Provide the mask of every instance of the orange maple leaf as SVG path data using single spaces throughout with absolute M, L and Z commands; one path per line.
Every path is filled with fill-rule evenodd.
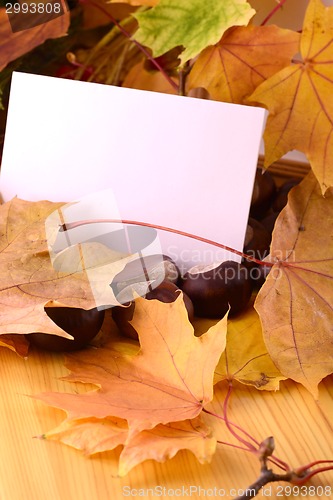
M 333 183 L 333 102 L 332 98 L 333 86 L 333 7 L 325 7 L 320 0 L 311 0 L 306 12 L 300 45 L 301 60 L 282 70 L 260 85 L 249 98 L 249 102 L 255 102 L 265 105 L 270 112 L 264 134 L 265 144 L 265 166 L 268 166 L 290 150 L 296 149 L 304 152 L 307 156 L 324 193 Z
M 290 63 L 291 59 L 298 50 L 299 34 L 295 32 L 274 26 L 247 26 L 245 27 L 236 27 L 229 29 L 218 44 L 207 48 L 199 55 L 190 72 L 187 83 L 187 90 L 198 87 L 206 88 L 213 99 L 234 103 L 243 103 L 245 98 L 253 92 L 257 86 Z
M 148 459 L 152 459 L 161 462 L 173 457 L 179 450 L 190 450 L 196 456 L 200 463 L 206 463 L 210 461 L 215 451 L 217 442 L 210 428 L 204 424 L 199 416 L 191 420 L 170 423 L 165 425 L 158 424 L 155 428 L 139 432 L 130 438 L 126 420 L 113 417 L 98 419 L 93 417 L 82 419 L 68 419 L 63 422 L 55 429 L 41 436 L 43 439 L 60 441 L 65 444 L 81 450 L 90 455 L 115 449 L 119 445 L 123 446 L 119 459 L 118 475 L 122 477 L 137 465 Z
M 333 211 L 333 189 L 328 190 L 326 197 L 322 196 L 318 182 L 312 172 L 290 192 L 288 204 L 278 217 L 273 234 L 270 256 L 266 260 L 275 263 L 257 297 L 254 305 L 260 316 L 267 350 L 278 369 L 287 377 L 301 383 L 314 394 L 317 394 L 317 385 L 325 377 L 333 372 L 333 233 L 332 229 Z
M 50 405 L 65 409 L 70 419 L 94 417 L 98 418 L 115 417 L 128 420 L 131 435 L 141 431 L 162 424 L 194 418 L 199 415 L 205 404 L 212 400 L 214 370 L 225 347 L 227 317 L 223 319 L 199 337 L 195 337 L 181 293 L 174 303 L 163 303 L 156 300 L 136 299 L 135 313 L 133 319 L 133 326 L 138 333 L 141 347 L 138 353 L 134 355 L 123 354 L 114 348 L 112 342 L 99 349 L 87 350 L 68 356 L 66 365 L 72 372 L 65 379 L 98 385 L 101 389 L 83 394 L 68 394 L 46 393 L 37 397 Z

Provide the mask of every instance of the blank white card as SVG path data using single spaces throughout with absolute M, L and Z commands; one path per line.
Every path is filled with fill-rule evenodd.
M 112 192 L 121 218 L 170 227 L 216 241 L 238 250 L 242 250 L 247 222 L 260 143 L 266 114 L 265 109 L 158 93 L 21 73 L 13 73 L 0 181 L 0 192 L 4 202 L 16 196 L 31 201 L 43 200 L 71 202 L 95 193 L 95 200 L 98 205 L 98 192 L 108 190 Z M 159 230 L 162 250 L 185 268 L 196 264 L 240 258 L 212 246 Z M 112 210 L 104 216 L 114 217 Z

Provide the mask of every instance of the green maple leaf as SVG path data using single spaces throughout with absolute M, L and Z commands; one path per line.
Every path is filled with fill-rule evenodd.
M 218 42 L 226 30 L 233 26 L 247 25 L 251 17 L 255 14 L 255 10 L 244 0 L 161 0 L 157 6 L 145 12 L 133 15 L 139 21 L 139 28 L 135 36 L 138 42 L 152 49 L 154 57 L 158 57 L 176 46 L 183 46 L 184 50 L 180 57 L 182 64 L 198 55 L 203 49 Z

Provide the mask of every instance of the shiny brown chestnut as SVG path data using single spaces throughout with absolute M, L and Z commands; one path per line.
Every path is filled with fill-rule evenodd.
M 222 318 L 228 310 L 230 303 L 230 315 L 234 315 L 242 311 L 247 305 L 251 296 L 253 286 L 249 274 L 249 270 L 243 265 L 233 261 L 227 261 L 218 265 L 202 267 L 203 266 L 196 266 L 192 268 L 184 275 L 181 286 L 182 291 L 189 296 L 193 303 L 195 316 L 211 318 Z
M 248 223 L 245 239 L 243 251 L 246 254 L 261 261 L 269 255 L 271 239 L 271 235 L 262 223 L 250 217 Z M 248 269 L 251 278 L 255 287 L 260 288 L 263 284 L 267 275 L 267 268 L 263 269 L 263 266 L 252 261 L 244 258 L 242 262 Z
M 104 318 L 105 311 L 96 308 L 88 310 L 78 308 L 62 307 L 47 307 L 45 310 L 46 314 L 62 329 L 74 337 L 74 340 L 61 337 L 56 335 L 37 332 L 26 335 L 27 339 L 38 348 L 49 351 L 59 352 L 63 351 L 68 352 L 81 349 L 87 346 L 92 339 L 97 335 L 101 328 Z
M 267 170 L 263 172 L 259 167 L 256 172 L 253 190 L 252 195 L 250 213 L 251 217 L 258 219 L 263 218 L 267 213 L 273 201 L 276 191 L 276 185 L 273 177 L 271 173 Z
M 290 190 L 297 185 L 298 185 L 301 180 L 302 179 L 296 179 L 296 178 L 285 182 L 285 183 L 280 186 L 276 194 L 274 201 L 272 205 L 272 210 L 275 212 L 279 213 L 286 205 L 288 201 L 288 195 Z
M 251 257 L 255 258 L 259 260 L 263 260 L 269 253 L 271 238 L 270 234 L 262 223 L 250 217 L 248 220 L 248 223 L 245 238 L 243 252 Z M 253 266 L 253 262 L 244 260 L 244 264 L 251 266 Z

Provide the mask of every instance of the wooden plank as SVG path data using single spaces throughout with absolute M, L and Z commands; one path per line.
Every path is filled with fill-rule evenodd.
M 221 498 L 224 490 L 226 498 L 231 498 L 254 481 L 258 474 L 259 465 L 256 458 L 249 453 L 226 446 L 220 445 L 210 465 L 200 465 L 190 452 L 182 452 L 163 464 L 147 461 L 134 469 L 124 478 L 117 477 L 117 464 L 118 450 L 97 455 L 90 458 L 85 456 L 79 451 L 59 443 L 32 438 L 53 428 L 61 422 L 65 414 L 59 410 L 51 408 L 28 396 L 49 390 L 82 392 L 87 389 L 81 384 L 70 384 L 58 378 L 68 373 L 62 364 L 62 355 L 40 352 L 32 349 L 27 361 L 6 348 L 1 348 L 0 356 L 0 500 L 95 500 L 121 499 L 132 496 L 156 497 L 159 491 L 162 498 L 171 498 L 175 495 L 197 499 L 207 496 Z M 259 391 L 253 388 L 237 385 L 230 404 L 230 419 L 248 431 L 259 441 L 273 434 L 276 442 L 276 455 L 295 467 L 317 459 L 333 459 L 333 427 L 333 378 L 329 377 L 320 385 L 320 396 L 318 402 L 302 387 L 290 381 L 283 382 L 281 391 L 274 393 Z M 314 479 L 311 484 L 314 489 L 303 489 L 301 499 L 333 498 L 333 470 Z M 259 494 L 258 498 L 265 496 L 273 499 L 298 497 L 295 495 L 283 495 L 285 485 L 274 484 Z M 227 386 L 223 383 L 216 388 L 216 397 L 212 405 L 214 412 L 221 413 Z M 232 441 L 223 422 L 214 420 L 219 440 Z

